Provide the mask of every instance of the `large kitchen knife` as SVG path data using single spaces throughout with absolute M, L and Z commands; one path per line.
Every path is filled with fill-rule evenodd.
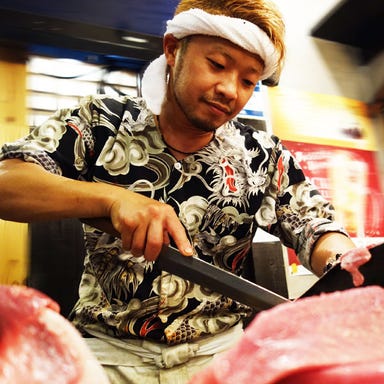
M 252 282 L 226 271 L 195 257 L 187 257 L 180 254 L 178 250 L 170 246 L 164 246 L 157 260 L 157 266 L 161 269 L 221 294 L 251 307 L 257 312 L 264 310 L 285 302 L 290 300 Z

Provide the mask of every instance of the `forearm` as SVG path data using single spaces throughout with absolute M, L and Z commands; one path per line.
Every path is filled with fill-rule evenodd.
M 337 254 L 343 254 L 349 250 L 356 247 L 352 240 L 346 236 L 340 233 L 334 232 L 328 232 L 321 236 L 317 241 L 312 252 L 311 257 L 311 265 L 312 269 L 316 275 L 321 276 L 323 272 L 328 260 L 333 257 Z
M 101 182 L 97 183 L 73 180 L 49 173 L 38 165 L 24 162 L 20 160 L 5 160 L 0 163 L 0 218 L 13 221 L 29 222 L 39 220 L 70 218 L 82 218 L 103 230 L 121 237 L 123 247 L 136 256 L 144 255 L 147 260 L 155 260 L 161 251 L 163 244 L 169 243 L 169 237 L 173 238 L 177 247 L 185 255 L 192 255 L 193 251 L 185 230 L 174 210 L 171 206 L 118 186 Z
M 109 209 L 111 195 L 117 187 L 99 183 L 90 183 L 74 180 L 51 174 L 38 165 L 19 160 L 14 159 L 0 161 L 0 217 L 6 220 L 26 222 L 50 219 L 57 219 L 73 217 L 102 217 L 109 216 Z

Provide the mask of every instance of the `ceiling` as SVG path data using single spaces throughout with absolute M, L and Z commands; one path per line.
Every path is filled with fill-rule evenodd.
M 56 56 L 63 55 L 91 62 L 125 66 L 136 69 L 140 69 L 162 52 L 162 37 L 164 33 L 166 20 L 172 18 L 178 0 L 109 0 L 105 1 L 85 0 L 67 0 L 63 1 L 47 0 L 0 0 L 0 39 L 7 43 L 16 44 L 26 48 L 29 52 L 40 53 Z
M 47 16 L 75 22 L 90 24 L 124 30 L 139 32 L 152 35 L 162 36 L 166 20 L 172 17 L 178 0 L 108 0 L 104 1 L 86 0 L 67 0 L 63 1 L 45 0 L 0 0 L 0 8 L 8 8 L 43 16 Z
M 151 60 L 158 56 L 162 50 L 162 41 L 166 20 L 171 18 L 179 0 L 108 0 L 104 1 L 88 0 L 0 0 L 0 40 L 27 48 L 28 52 L 77 58 L 89 62 L 103 63 L 141 69 Z M 384 11 L 383 0 L 341 0 L 339 4 L 312 29 L 312 36 L 354 46 L 361 49 L 363 62 L 367 62 L 377 55 L 384 48 Z M 122 36 L 130 36 L 130 40 L 124 40 Z
M 312 36 L 341 43 L 355 47 L 360 48 L 362 64 L 366 64 L 384 50 L 384 0 L 343 0 L 323 18 L 317 24 L 312 30 Z

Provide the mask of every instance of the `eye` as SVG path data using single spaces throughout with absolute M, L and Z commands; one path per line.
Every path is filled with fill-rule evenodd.
M 248 88 L 254 88 L 256 86 L 255 82 L 252 81 L 248 79 L 244 79 L 243 82 L 244 85 Z
M 223 65 L 216 61 L 209 58 L 208 59 L 208 60 L 214 68 L 218 69 L 220 70 L 225 68 L 224 65 Z

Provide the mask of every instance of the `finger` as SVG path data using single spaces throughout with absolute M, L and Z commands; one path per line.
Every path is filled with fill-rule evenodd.
M 130 251 L 132 247 L 132 233 L 129 231 L 122 231 L 120 234 L 123 249 L 127 251 Z
M 132 234 L 131 248 L 130 250 L 133 256 L 138 257 L 143 256 L 146 245 L 147 237 L 147 225 L 143 224 L 137 226 Z
M 194 254 L 194 250 L 187 236 L 186 230 L 179 220 L 175 221 L 172 221 L 168 227 L 168 232 L 169 234 L 173 239 L 176 246 L 182 255 L 186 256 L 191 256 Z
M 163 244 L 165 245 L 169 245 L 170 243 L 170 238 L 168 232 L 164 230 L 163 233 Z
M 120 210 L 117 208 L 112 214 L 110 219 L 113 226 L 118 233 L 120 238 L 122 242 L 122 246 L 124 250 L 129 251 L 131 250 L 132 242 L 132 236 L 134 228 L 134 223 L 132 222 L 121 214 Z
M 147 260 L 152 261 L 156 260 L 160 253 L 164 243 L 164 229 L 162 221 L 158 220 L 152 220 L 148 228 L 147 234 L 147 238 L 144 255 Z M 167 235 L 168 239 L 169 241 L 169 237 Z

